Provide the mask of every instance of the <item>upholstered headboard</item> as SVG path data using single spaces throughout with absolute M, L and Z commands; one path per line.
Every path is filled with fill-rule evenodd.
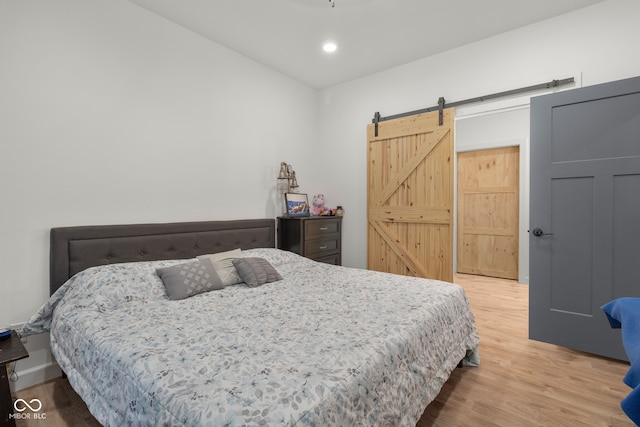
M 62 227 L 51 229 L 50 240 L 50 293 L 54 292 L 68 279 L 75 274 L 89 267 L 114 263 L 174 259 L 188 259 L 199 255 L 220 252 L 238 248 L 245 249 L 264 247 L 275 247 L 275 219 L 251 219 L 244 220 L 147 224 Z

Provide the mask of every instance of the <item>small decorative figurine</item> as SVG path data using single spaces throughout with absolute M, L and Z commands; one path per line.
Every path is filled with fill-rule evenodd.
M 311 208 L 311 215 L 316 216 L 325 215 L 329 215 L 330 211 L 328 207 L 324 206 L 324 194 L 319 194 L 313 197 L 313 202 Z

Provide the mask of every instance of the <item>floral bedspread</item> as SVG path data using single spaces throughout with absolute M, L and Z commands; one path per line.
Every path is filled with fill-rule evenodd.
M 91 268 L 79 273 L 62 286 L 20 332 L 25 335 L 51 329 L 51 350 L 70 382 L 97 419 L 105 425 L 199 426 L 280 425 L 300 426 L 363 425 L 413 426 L 462 358 L 469 355 L 476 364 L 479 339 L 463 288 L 453 284 L 322 264 L 278 249 L 251 249 L 243 255 L 266 258 L 285 279 L 252 289 L 242 283 L 177 301 L 170 301 L 154 269 L 186 260 L 119 264 Z

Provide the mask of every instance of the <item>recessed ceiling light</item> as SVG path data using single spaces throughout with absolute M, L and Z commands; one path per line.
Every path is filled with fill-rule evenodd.
M 330 42 L 324 42 L 323 49 L 324 51 L 330 53 L 334 52 L 337 50 L 337 46 L 335 42 L 328 41 Z

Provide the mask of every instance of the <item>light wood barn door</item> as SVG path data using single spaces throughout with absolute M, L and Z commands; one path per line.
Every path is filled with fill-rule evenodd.
M 454 109 L 445 109 L 443 113 L 443 124 L 439 126 L 439 112 L 433 112 L 380 122 L 376 138 L 373 124 L 368 126 L 368 248 L 367 261 L 369 269 L 405 275 L 453 281 L 453 149 Z
M 519 147 L 502 148 L 461 153 L 458 156 L 458 225 L 457 272 L 518 280 L 518 240 L 519 212 Z

